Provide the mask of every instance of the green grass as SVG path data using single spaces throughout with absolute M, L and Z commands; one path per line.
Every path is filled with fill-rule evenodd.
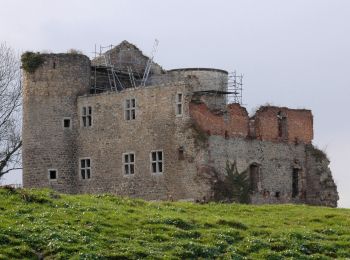
M 274 205 L 260 206 L 210 203 L 202 205 L 184 202 L 148 202 L 109 195 L 83 195 L 75 196 L 59 194 L 49 190 L 22 190 L 0 189 L 0 259 L 36 259 L 44 257 L 46 259 L 137 259 L 141 258 L 156 259 L 191 259 L 195 258 L 210 259 L 216 258 L 223 259 L 350 259 L 350 210 L 298 205 Z

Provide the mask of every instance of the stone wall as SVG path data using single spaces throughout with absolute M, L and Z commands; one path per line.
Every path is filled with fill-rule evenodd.
M 89 192 L 108 192 L 147 199 L 191 199 L 203 196 L 199 184 L 194 182 L 196 167 L 194 160 L 195 154 L 189 115 L 188 104 L 191 99 L 191 88 L 184 84 L 168 86 L 155 86 L 144 88 L 128 89 L 118 93 L 105 93 L 97 95 L 82 96 L 78 98 L 78 111 L 81 111 L 83 106 L 91 106 L 93 119 L 92 127 L 79 127 L 79 133 L 77 141 L 77 158 L 90 157 L 92 166 L 92 176 L 90 180 L 78 180 L 78 192 L 84 193 Z M 154 150 L 162 150 L 164 154 L 164 174 L 151 174 L 150 153 Z M 136 159 L 134 175 L 123 175 L 122 154 L 133 151 Z M 124 101 L 129 98 L 136 98 L 136 119 L 128 121 L 124 117 Z M 182 116 L 175 116 L 175 97 L 180 91 L 184 97 L 184 110 Z M 180 147 L 184 153 L 183 158 L 178 157 Z
M 76 137 L 78 128 L 77 121 L 77 96 L 85 94 L 89 92 L 90 74 L 90 62 L 89 58 L 83 55 L 71 54 L 51 54 L 42 56 L 44 63 L 32 74 L 24 72 L 23 97 L 23 128 L 22 132 L 23 144 L 23 181 L 24 187 L 51 187 L 62 192 L 74 192 L 75 186 L 76 159 L 75 158 Z M 58 179 L 49 181 L 48 169 L 58 169 Z M 71 119 L 73 123 L 71 128 L 63 129 L 63 119 L 67 117 Z

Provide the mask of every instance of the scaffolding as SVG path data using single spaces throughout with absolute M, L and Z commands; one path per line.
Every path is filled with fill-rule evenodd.
M 154 56 L 156 52 L 159 41 L 155 39 L 152 51 L 150 56 L 146 62 L 136 58 L 132 49 L 125 49 L 119 50 L 117 55 L 113 54 L 111 58 L 112 49 L 117 46 L 110 45 L 106 46 L 100 46 L 98 51 L 96 45 L 95 46 L 94 59 L 92 79 L 91 86 L 91 93 L 98 93 L 106 91 L 120 91 L 127 88 L 134 88 L 148 85 L 149 76 L 151 72 Z
M 228 91 L 230 94 L 228 95 L 228 99 L 229 103 L 237 103 L 241 105 L 243 105 L 242 101 L 243 89 L 243 74 L 238 75 L 236 71 L 229 73 L 228 78 Z

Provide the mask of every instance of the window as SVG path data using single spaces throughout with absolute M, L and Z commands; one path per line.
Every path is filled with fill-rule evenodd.
M 136 101 L 133 97 L 132 99 L 126 99 L 125 102 L 125 120 L 135 120 L 136 116 Z
M 55 169 L 50 169 L 48 170 L 49 180 L 57 180 L 57 170 Z
M 63 121 L 63 127 L 66 128 L 71 128 L 71 119 L 69 118 L 64 118 Z
M 135 154 L 133 153 L 124 153 L 123 156 L 124 174 L 127 175 L 134 174 L 135 170 Z
M 90 179 L 91 177 L 91 166 L 90 159 L 88 158 L 84 158 L 86 159 L 81 159 L 80 162 L 80 168 L 81 178 L 84 179 Z
M 92 126 L 92 107 L 90 106 L 86 106 L 88 107 L 83 107 L 82 110 L 82 121 L 83 127 L 88 127 Z
M 182 93 L 177 93 L 176 96 L 176 115 L 178 116 L 182 115 L 183 111 L 181 110 L 183 110 L 183 106 L 182 101 L 183 97 Z
M 259 189 L 259 174 L 260 170 L 258 165 L 256 164 L 251 164 L 249 168 L 250 186 L 250 191 L 253 192 L 257 192 Z
M 283 139 L 287 138 L 287 118 L 280 110 L 277 115 L 278 125 L 278 137 Z
M 154 173 L 163 173 L 163 151 L 152 151 L 151 154 L 151 172 Z
M 184 160 L 184 147 L 182 146 L 181 145 L 178 149 L 178 160 Z
M 296 168 L 293 168 L 292 179 L 292 196 L 293 198 L 297 197 L 297 196 L 299 193 L 299 173 L 300 169 Z

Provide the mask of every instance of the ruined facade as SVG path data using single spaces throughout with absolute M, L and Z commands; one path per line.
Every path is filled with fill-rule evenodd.
M 336 206 L 338 198 L 337 190 L 328 166 L 329 162 L 326 156 L 312 145 L 313 133 L 313 118 L 310 110 L 292 109 L 283 107 L 263 106 L 250 118 L 246 109 L 238 104 L 228 104 L 227 91 L 227 72 L 219 69 L 196 68 L 165 70 L 157 64 L 153 64 L 145 86 L 139 86 L 148 59 L 133 45 L 124 41 L 118 46 L 108 51 L 109 62 L 101 56 L 91 61 L 88 57 L 78 54 L 41 54 L 43 62 L 33 73 L 24 72 L 23 108 L 23 187 L 49 187 L 64 193 L 110 193 L 153 200 L 179 200 L 208 201 L 216 199 L 218 180 L 225 180 L 227 163 L 235 163 L 239 172 L 248 172 L 250 185 L 249 195 L 251 203 L 303 203 L 315 205 Z M 111 90 L 111 73 L 115 75 L 118 81 Z

